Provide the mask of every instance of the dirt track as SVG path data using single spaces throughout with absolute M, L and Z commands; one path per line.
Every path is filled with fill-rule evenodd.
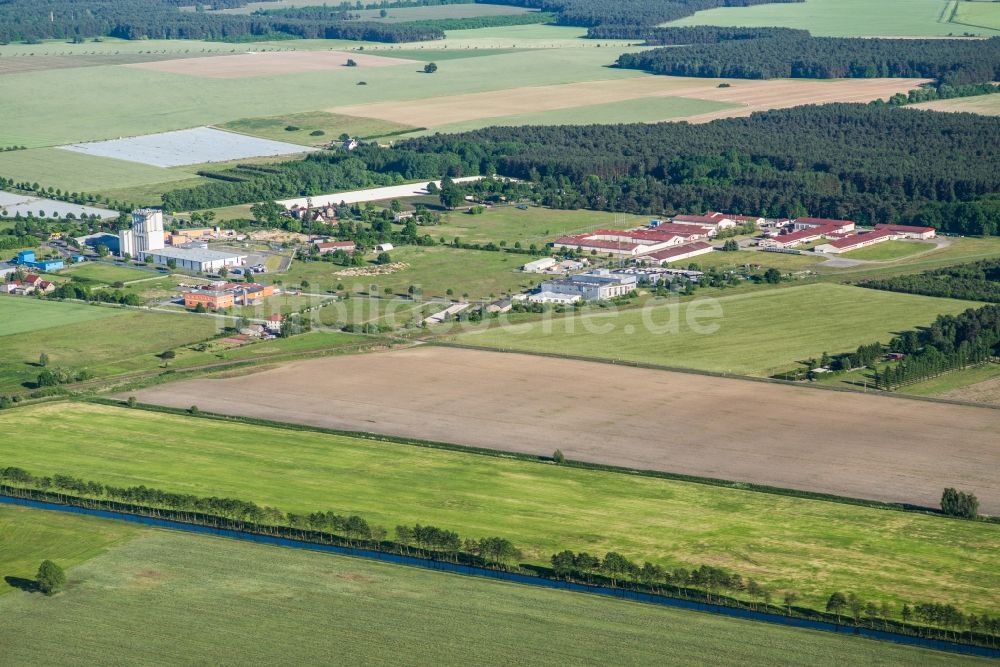
M 419 347 L 375 354 L 342 356 L 293 363 L 239 378 L 191 380 L 154 387 L 135 394 L 140 401 L 179 407 L 197 405 L 203 410 L 351 430 L 366 431 L 546 455 L 558 448 L 572 459 L 774 485 L 856 497 L 934 506 L 947 485 L 977 493 L 984 513 L 1000 514 L 1000 411 L 867 395 L 829 392 L 796 387 L 530 356 L 430 347 Z
M 413 60 L 383 56 L 333 51 L 313 51 L 309 52 L 273 52 L 247 53 L 207 58 L 202 57 L 173 59 L 154 62 L 134 64 L 125 66 L 177 74 L 213 78 L 231 78 L 276 75 L 307 72 L 324 71 L 344 67 L 348 59 L 353 59 L 359 68 L 383 67 L 417 63 Z
M 865 102 L 910 90 L 927 80 L 919 79 L 773 80 L 762 81 L 655 76 L 640 76 L 632 78 L 530 87 L 420 99 L 404 103 L 387 102 L 335 107 L 327 110 L 334 113 L 374 118 L 422 127 L 436 127 L 468 121 L 654 97 L 681 97 L 734 103 L 742 106 L 691 117 L 700 120 L 749 114 L 758 110 L 834 102 Z M 727 88 L 717 87 L 724 81 L 731 85 Z

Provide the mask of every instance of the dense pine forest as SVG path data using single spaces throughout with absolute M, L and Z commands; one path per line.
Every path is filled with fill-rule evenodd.
M 776 216 L 808 215 L 854 219 L 863 224 L 921 219 L 935 225 L 934 214 L 951 206 L 993 206 L 987 196 L 1000 190 L 1000 145 L 982 138 L 1000 136 L 1000 118 L 930 112 L 882 105 L 838 104 L 773 111 L 700 125 L 688 124 L 496 127 L 455 135 L 439 135 L 405 141 L 390 149 L 366 145 L 351 153 L 326 152 L 261 171 L 252 169 L 230 170 L 241 182 L 220 182 L 166 194 L 163 202 L 175 211 L 322 193 L 404 180 L 493 173 L 533 182 L 535 199 L 548 206 L 648 213 L 697 212 L 711 209 Z M 965 232 L 994 234 L 996 227 Z
M 642 70 L 658 74 L 681 76 L 760 79 L 781 78 L 866 78 L 880 77 L 932 78 L 941 83 L 956 85 L 994 81 L 1000 76 L 1000 37 L 983 40 L 891 39 L 872 39 L 795 36 L 774 36 L 761 39 L 722 38 L 709 45 L 697 44 L 680 48 L 666 48 L 622 55 L 617 62 L 620 67 Z M 702 39 L 710 41 L 714 31 L 708 31 Z M 700 37 L 696 30 L 690 38 Z
M 632 24 L 609 24 L 588 28 L 587 37 L 591 39 L 600 39 L 643 40 L 649 45 L 669 45 L 712 44 L 724 41 L 775 38 L 787 39 L 810 36 L 809 31 L 789 28 L 767 27 L 730 27 L 708 26 L 673 27 L 651 27 Z
M 993 259 L 934 270 L 916 274 L 871 279 L 858 284 L 863 287 L 898 292 L 930 296 L 1000 303 L 1000 259 Z

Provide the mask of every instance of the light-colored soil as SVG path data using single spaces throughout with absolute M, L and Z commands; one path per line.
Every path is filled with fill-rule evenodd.
M 523 355 L 428 347 L 297 362 L 237 379 L 198 379 L 154 387 L 135 393 L 139 401 L 184 408 L 194 404 L 208 411 L 440 441 L 548 456 L 558 448 L 570 459 L 689 474 L 895 502 L 935 506 L 944 487 L 952 486 L 977 493 L 983 512 L 1000 514 L 1000 449 L 997 445 L 1000 411 L 854 393 L 838 393 L 788 386 Z
M 829 81 L 815 80 L 730 80 L 659 76 L 639 76 L 634 78 L 530 87 L 420 99 L 404 103 L 390 102 L 343 106 L 327 109 L 334 113 L 374 118 L 428 128 L 474 120 L 570 108 L 651 97 L 681 97 L 735 103 L 743 106 L 694 116 L 698 121 L 724 117 L 746 115 L 758 110 L 834 102 L 865 102 L 880 98 L 886 99 L 898 92 L 906 92 L 926 81 L 921 79 L 854 79 Z M 730 84 L 729 88 L 717 87 L 724 81 Z
M 325 71 L 335 68 L 345 67 L 348 59 L 353 59 L 359 68 L 370 68 L 412 64 L 418 62 L 409 59 L 336 51 L 313 51 L 309 52 L 250 52 L 242 54 L 209 58 L 185 58 L 130 65 L 126 66 L 170 73 L 211 78 L 232 78 L 277 75 L 295 73 Z
M 1000 406 L 1000 378 L 996 378 L 977 383 L 938 394 L 939 397 L 988 404 L 992 404 Z M 998 429 L 998 438 L 1000 438 L 1000 429 Z

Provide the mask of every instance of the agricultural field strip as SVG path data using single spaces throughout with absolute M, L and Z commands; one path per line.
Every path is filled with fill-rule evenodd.
M 143 402 L 182 408 L 197 404 L 202 410 L 352 431 L 371 432 L 543 456 L 559 447 L 571 459 L 615 466 L 664 471 L 877 500 L 935 506 L 944 486 L 957 485 L 976 491 L 986 512 L 1000 512 L 1000 486 L 991 473 L 1000 462 L 992 444 L 999 413 L 991 409 L 930 404 L 907 399 L 821 391 L 789 386 L 531 356 L 428 347 L 374 354 L 294 363 L 235 379 L 197 379 L 141 390 L 135 394 Z M 951 454 L 942 460 L 939 442 L 953 442 Z M 343 383 L 344 377 L 366 377 L 365 383 Z
M 315 148 L 284 142 L 280 142 L 206 127 L 188 129 L 112 140 L 60 146 L 65 150 L 143 164 L 156 167 L 168 168 L 267 156 L 274 157 L 315 151 Z
M 486 118 L 492 118 L 594 105 L 608 102 L 660 97 L 680 97 L 727 103 L 738 106 L 712 114 L 735 114 L 757 110 L 831 101 L 869 101 L 912 89 L 925 81 L 920 79 L 884 79 L 817 81 L 789 81 L 785 80 L 745 81 L 640 75 L 631 78 L 515 88 L 486 92 L 462 94 L 413 100 L 404 105 L 392 102 L 337 106 L 326 110 L 335 113 L 372 118 L 424 127 L 436 127 Z M 730 82 L 730 88 L 718 88 L 720 82 Z
M 14 217 L 18 215 L 26 216 L 30 213 L 42 217 L 64 217 L 70 213 L 78 217 L 82 215 L 96 215 L 101 218 L 117 217 L 119 213 L 108 209 L 77 204 L 30 195 L 0 191 L 0 217 Z
M 0 519 L 4 534 L 28 537 L 3 543 L 15 549 L 0 553 L 0 568 L 17 576 L 32 577 L 40 559 L 53 556 L 69 569 L 70 590 L 52 599 L 20 592 L 0 597 L 0 633 L 20 638 L 5 655 L 11 665 L 54 663 L 95 664 L 105 662 L 110 651 L 132 664 L 171 662 L 181 664 L 207 660 L 214 664 L 283 663 L 306 664 L 328 661 L 331 654 L 347 664 L 398 664 L 401 645 L 417 661 L 442 665 L 495 664 L 539 665 L 596 662 L 621 665 L 668 664 L 696 655 L 712 655 L 714 665 L 741 666 L 754 659 L 774 665 L 865 664 L 876 660 L 884 665 L 926 665 L 979 664 L 976 659 L 823 633 L 433 572 L 355 559 L 150 529 L 139 530 L 124 523 L 42 511 L 1 508 Z M 43 638 L 57 632 L 65 641 L 52 643 Z M 427 628 L 449 628 L 448 636 Z
M 118 485 L 143 484 L 170 491 L 241 498 L 297 512 L 325 510 L 360 514 L 379 526 L 419 522 L 450 528 L 465 536 L 503 535 L 524 550 L 525 562 L 546 562 L 550 554 L 565 547 L 599 553 L 611 550 L 673 566 L 707 563 L 736 570 L 778 590 L 794 586 L 805 605 L 821 607 L 832 590 L 845 589 L 899 604 L 904 600 L 946 600 L 971 611 L 994 610 L 1000 574 L 989 568 L 1000 543 L 1000 526 L 675 481 L 401 445 L 371 440 L 85 404 L 48 404 L 0 412 L 0 422 L 14 441 L 0 443 L 3 463 L 53 475 L 64 468 L 74 475 Z
M 326 72 L 333 68 L 344 68 L 349 60 L 354 60 L 358 69 L 417 65 L 419 61 L 369 54 L 338 51 L 284 51 L 260 53 L 249 51 L 243 54 L 218 56 L 213 58 L 183 58 L 125 65 L 132 68 L 143 69 L 172 74 L 212 78 L 234 78 L 284 75 L 314 72 Z

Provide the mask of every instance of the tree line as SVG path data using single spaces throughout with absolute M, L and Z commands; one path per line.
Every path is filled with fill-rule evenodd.
M 888 391 L 951 371 L 990 362 L 1000 353 L 1000 305 L 988 305 L 977 309 L 969 309 L 956 315 L 940 315 L 928 326 L 905 331 L 894 337 L 885 348 L 878 342 L 860 346 L 856 352 L 834 357 L 828 364 L 832 370 L 843 371 L 865 367 L 871 367 L 875 388 Z M 876 365 L 886 351 L 899 354 L 902 358 L 879 369 Z
M 771 603 L 778 592 L 754 580 L 715 566 L 704 565 L 691 569 L 680 567 L 669 570 L 647 560 L 642 566 L 616 551 L 601 557 L 565 550 L 550 556 L 550 568 L 522 567 L 517 564 L 524 554 L 510 540 L 497 536 L 463 539 L 457 532 L 430 525 L 396 525 L 390 540 L 387 528 L 375 525 L 358 515 L 345 515 L 334 512 L 293 513 L 243 500 L 169 492 L 144 486 L 116 487 L 67 475 L 37 476 L 19 467 L 0 468 L 0 491 L 4 494 L 180 521 L 200 525 L 320 543 L 342 545 L 503 570 L 524 569 L 537 575 L 588 584 L 627 588 L 774 613 L 817 617 L 816 610 L 792 607 L 799 596 L 794 590 L 781 591 L 782 607 Z M 929 624 L 952 630 L 969 629 L 959 640 L 996 645 L 1000 621 L 987 616 L 953 615 L 957 623 L 946 622 L 928 611 L 924 616 Z M 894 623 L 892 630 L 933 635 L 936 628 L 916 628 Z M 884 625 L 891 621 L 887 606 L 881 606 L 879 614 Z M 855 615 L 855 623 L 874 621 Z M 910 608 L 903 605 L 904 623 Z
M 588 28 L 587 37 L 591 39 L 644 40 L 647 45 L 659 46 L 699 44 L 714 44 L 725 41 L 755 40 L 765 38 L 775 38 L 788 39 L 796 37 L 807 37 L 811 34 L 806 30 L 778 27 L 733 27 L 711 26 L 657 27 L 630 24 L 616 24 L 604 24 Z
M 876 77 L 931 78 L 941 83 L 956 85 L 990 82 L 1000 78 L 1000 38 L 981 40 L 955 39 L 883 39 L 795 36 L 740 40 L 723 40 L 715 43 L 656 49 L 619 56 L 617 64 L 621 68 L 638 69 L 657 74 L 679 76 L 757 79 L 786 78 L 872 78 Z
M 868 279 L 858 283 L 862 287 L 895 292 L 996 303 L 1000 303 L 1000 259 L 991 259 L 912 274 Z
M 557 13 L 557 24 L 584 27 L 592 27 L 606 24 L 630 26 L 652 26 L 686 17 L 700 11 L 721 7 L 739 7 L 763 4 L 801 2 L 805 0 L 617 0 L 611 3 L 604 0 L 489 0 L 494 4 L 503 4 L 537 9 Z

